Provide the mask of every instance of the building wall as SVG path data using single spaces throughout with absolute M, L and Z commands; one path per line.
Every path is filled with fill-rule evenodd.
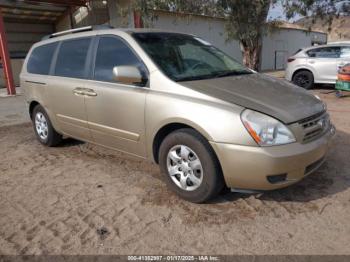
M 19 75 L 21 71 L 24 60 L 25 59 L 11 59 L 11 66 L 13 74 L 15 86 L 19 86 L 20 82 L 19 79 Z M 2 88 L 6 87 L 4 75 L 3 68 L 1 64 L 0 67 L 0 88 Z
M 191 15 L 185 15 L 159 11 L 155 13 L 157 18 L 153 22 L 153 27 L 155 28 L 180 32 L 194 34 L 206 40 L 225 52 L 240 62 L 242 62 L 242 54 L 240 48 L 239 42 L 236 40 L 227 41 L 225 30 L 225 23 L 224 19 L 203 16 Z M 301 48 L 310 46 L 314 43 L 327 43 L 327 34 L 306 31 L 294 29 L 279 28 L 263 37 L 263 47 L 261 61 L 261 70 L 272 70 L 285 69 L 287 58 Z M 74 27 L 78 27 L 96 24 L 109 24 L 115 27 L 134 27 L 134 22 L 131 2 L 127 0 L 108 0 L 107 2 L 97 1 L 92 1 L 89 12 L 86 7 L 81 7 L 72 15 Z M 20 51 L 26 52 L 34 42 L 38 41 L 45 35 L 52 33 L 53 29 L 53 25 L 43 24 L 22 24 L 10 23 L 6 25 L 6 30 L 8 30 L 9 46 L 11 52 Z M 68 14 L 55 23 L 55 31 L 69 30 L 71 26 L 70 15 Z
M 8 44 L 9 50 L 11 54 L 21 52 L 27 52 L 34 43 L 40 41 L 42 38 L 44 36 L 52 33 L 54 29 L 51 24 L 28 24 L 30 23 L 25 24 L 21 23 L 5 22 L 5 27 Z
M 90 2 L 90 6 L 89 8 L 85 7 L 81 7 L 76 11 L 72 14 L 74 28 L 87 26 L 92 25 L 98 25 L 105 24 L 109 23 L 110 20 L 109 15 L 109 11 L 107 3 L 108 2 L 104 3 L 101 1 L 92 1 Z
M 59 20 L 55 23 L 55 30 L 56 32 L 63 31 L 71 29 L 71 19 L 69 14 L 68 14 L 64 16 Z
M 238 40 L 227 41 L 225 30 L 225 23 L 224 19 L 203 16 L 189 15 L 158 11 L 152 27 L 160 29 L 168 30 L 192 34 L 194 34 L 206 40 L 225 52 L 238 61 L 242 63 L 242 54 Z M 309 32 L 301 30 L 284 28 L 279 28 L 263 37 L 263 44 L 261 70 L 274 70 L 285 69 L 287 58 L 301 48 L 310 46 L 315 43 L 327 43 L 327 34 L 313 32 Z M 130 1 L 126 0 L 108 0 L 106 4 L 100 4 L 103 2 L 95 2 L 88 13 L 86 8 L 81 8 L 73 14 L 73 21 L 74 27 L 84 26 L 94 24 L 109 24 L 115 27 L 134 27 L 134 18 Z M 56 25 L 57 31 L 65 30 L 70 28 L 70 20 L 68 16 L 61 19 Z
M 34 24 L 26 23 L 28 24 L 9 22 L 5 22 L 5 26 L 6 34 L 10 56 L 11 63 L 15 85 L 19 85 L 19 76 L 25 56 L 33 44 L 41 40 L 43 36 L 53 33 L 54 29 L 51 24 Z M 0 87 L 4 87 L 5 85 L 3 70 L 2 66 L 0 64 Z
M 327 34 L 314 32 L 309 32 L 300 30 L 292 29 L 280 28 L 268 34 L 263 37 L 262 62 L 261 70 L 277 70 L 285 68 L 287 59 L 297 51 L 302 48 L 311 46 L 316 43 L 320 44 L 327 43 Z
M 153 22 L 153 27 L 160 29 L 170 30 L 183 33 L 193 34 L 204 39 L 225 52 L 235 59 L 240 62 L 242 61 L 242 54 L 240 50 L 240 46 L 238 41 L 226 41 L 225 30 L 225 24 L 224 20 L 215 18 L 199 16 L 181 16 L 164 12 L 157 12 L 157 18 Z
M 131 1 L 127 0 L 108 0 L 109 19 L 109 24 L 114 27 L 119 28 L 133 28 L 134 26 L 133 12 L 132 10 Z
M 180 15 L 167 12 L 157 12 L 157 18 L 153 23 L 153 27 L 156 28 L 192 34 L 194 34 L 206 40 L 225 52 L 238 61 L 242 63 L 242 54 L 238 40 L 227 41 L 225 34 L 225 21 L 221 19 L 209 17 L 199 16 Z M 279 70 L 285 68 L 288 57 L 295 53 L 298 49 L 310 46 L 316 43 L 320 44 L 327 43 L 327 34 L 314 32 L 309 32 L 295 29 L 279 28 L 263 37 L 263 44 L 261 70 L 263 71 L 270 70 Z

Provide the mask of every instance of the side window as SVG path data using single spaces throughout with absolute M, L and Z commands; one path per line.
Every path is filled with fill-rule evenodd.
M 339 58 L 340 56 L 340 47 L 322 47 L 324 48 L 319 48 L 310 50 L 307 52 L 308 56 L 314 58 Z
M 45 75 L 48 75 L 49 73 L 51 63 L 54 52 L 57 46 L 57 43 L 53 43 L 51 44 L 43 45 L 38 47 L 33 50 L 29 58 L 27 65 L 27 70 L 29 73 Z
M 341 48 L 341 53 L 340 57 L 343 58 L 350 58 L 350 46 L 345 46 Z
M 96 57 L 94 73 L 94 79 L 101 81 L 113 82 L 113 68 L 116 66 L 135 66 L 139 68 L 145 78 L 146 70 L 143 64 L 140 60 L 126 44 L 121 40 L 115 37 L 106 36 L 100 38 L 97 50 Z
M 60 47 L 55 68 L 55 75 L 60 76 L 76 78 L 85 78 L 85 67 L 87 55 L 91 40 L 90 38 L 79 39 L 73 40 L 63 41 Z

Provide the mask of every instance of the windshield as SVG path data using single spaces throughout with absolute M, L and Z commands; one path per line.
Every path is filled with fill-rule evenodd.
M 199 38 L 188 35 L 173 33 L 134 33 L 133 36 L 145 51 L 165 74 L 171 79 L 175 81 L 189 81 L 245 74 L 251 74 L 252 72 L 221 51 L 205 41 Z

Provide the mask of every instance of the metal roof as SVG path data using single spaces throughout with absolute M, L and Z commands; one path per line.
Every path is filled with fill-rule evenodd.
M 46 23 L 50 24 L 53 23 L 66 13 L 65 12 L 70 8 L 73 7 L 85 6 L 87 1 L 85 0 L 75 0 L 71 1 L 57 0 L 17 0 L 13 1 L 9 0 L 0 0 L 0 7 L 5 21 L 9 22 L 28 23 Z

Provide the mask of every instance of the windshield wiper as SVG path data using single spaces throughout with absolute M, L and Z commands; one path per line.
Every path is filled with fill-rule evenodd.
M 201 80 L 206 79 L 213 78 L 213 75 L 211 74 L 207 75 L 203 75 L 195 76 L 190 76 L 178 78 L 175 78 L 175 80 L 176 82 L 189 81 Z
M 252 74 L 252 72 L 243 70 L 241 71 L 230 71 L 218 72 L 213 74 L 212 73 L 213 77 L 217 78 L 231 76 L 243 75 L 248 74 Z
M 195 76 L 188 76 L 179 78 L 175 78 L 175 80 L 176 82 L 191 81 L 208 79 L 224 77 L 231 76 L 243 75 L 247 74 L 251 74 L 253 73 L 249 71 L 245 71 L 241 70 L 243 71 L 225 71 L 215 72 L 211 74 Z

